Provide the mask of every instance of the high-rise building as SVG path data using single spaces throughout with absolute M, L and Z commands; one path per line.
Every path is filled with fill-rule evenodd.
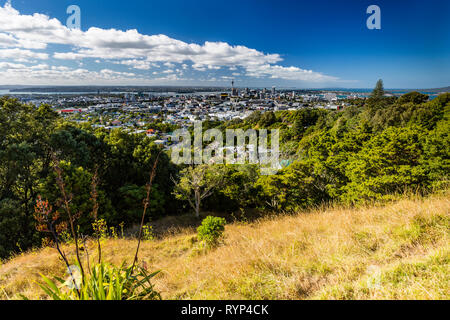
M 234 79 L 232 82 L 232 89 L 231 96 L 236 97 L 238 96 L 238 92 L 237 88 L 234 87 Z

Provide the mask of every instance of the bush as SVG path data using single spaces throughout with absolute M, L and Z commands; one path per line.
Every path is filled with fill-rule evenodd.
M 18 201 L 8 199 L 0 200 L 0 259 L 6 259 L 10 257 L 13 252 L 17 252 L 20 247 L 26 247 L 30 244 L 26 242 L 26 238 L 27 234 L 25 234 L 23 228 L 25 224 L 26 218 Z M 14 239 L 14 241 L 10 240 Z
M 118 239 L 116 228 L 112 227 L 109 230 L 105 219 L 97 220 L 98 207 L 96 190 L 97 181 L 94 175 L 91 184 L 92 189 L 91 194 L 94 205 L 92 215 L 96 220 L 92 223 L 98 246 L 98 264 L 90 268 L 89 258 L 86 247 L 87 268 L 84 267 L 80 257 L 81 245 L 87 238 L 83 236 L 79 237 L 79 228 L 78 219 L 82 214 L 73 215 L 70 205 L 71 197 L 67 197 L 62 171 L 59 167 L 55 166 L 55 171 L 59 188 L 63 197 L 64 208 L 68 222 L 61 219 L 59 212 L 54 210 L 50 204 L 39 196 L 36 203 L 34 217 L 36 221 L 38 231 L 52 234 L 56 247 L 56 249 L 67 268 L 69 276 L 66 281 L 57 277 L 53 280 L 41 275 L 46 284 L 39 285 L 49 297 L 55 300 L 152 300 L 161 299 L 160 294 L 155 290 L 150 280 L 160 272 L 148 274 L 144 263 L 143 267 L 137 266 L 140 246 L 143 232 L 149 238 L 151 228 L 144 228 L 143 224 L 146 214 L 150 196 L 150 192 L 155 175 L 159 157 L 158 155 L 152 170 L 148 187 L 148 192 L 141 221 L 138 243 L 133 264 L 127 268 L 124 263 L 119 267 L 103 262 L 102 257 L 101 240 L 108 237 L 108 231 L 113 239 Z M 70 266 L 68 258 L 60 246 L 61 232 L 69 225 L 75 245 L 77 266 Z M 123 224 L 121 224 L 122 231 L 123 235 Z M 22 298 L 28 299 L 23 295 Z
M 202 225 L 197 229 L 198 233 L 199 240 L 205 242 L 208 246 L 212 246 L 216 245 L 223 236 L 224 230 L 225 230 L 226 220 L 222 218 L 209 216 L 203 220 Z
M 144 225 L 142 229 L 142 239 L 145 241 L 150 241 L 155 240 L 155 235 L 153 231 L 153 227 L 152 226 Z
M 157 272 L 150 274 L 143 268 L 138 268 L 138 273 L 133 273 L 133 267 L 125 267 L 125 263 L 120 267 L 104 263 L 100 263 L 92 268 L 92 270 L 85 278 L 83 283 L 80 272 L 75 272 L 77 268 L 71 267 L 72 276 L 69 276 L 67 280 L 56 278 L 57 283 L 42 275 L 42 277 L 46 284 L 39 286 L 54 300 L 160 300 L 161 296 L 154 288 L 150 280 L 159 273 Z

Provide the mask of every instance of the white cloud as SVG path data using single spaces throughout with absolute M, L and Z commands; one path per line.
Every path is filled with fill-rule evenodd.
M 0 49 L 0 59 L 5 59 L 12 60 L 20 62 L 26 62 L 31 60 L 29 59 L 39 59 L 44 60 L 48 59 L 49 55 L 46 53 L 42 53 L 36 52 L 29 50 L 27 50 L 16 48 L 12 49 Z
M 0 75 L 1 83 L 19 83 L 19 81 L 25 81 L 29 84 L 42 84 L 42 79 L 47 79 L 47 84 L 60 85 L 66 85 L 79 84 L 81 80 L 85 84 L 105 84 L 114 83 L 119 84 L 123 82 L 135 81 L 137 74 L 124 72 L 119 72 L 108 69 L 104 69 L 98 72 L 80 68 L 74 69 L 62 66 L 57 67 L 44 64 L 35 65 L 30 67 L 23 64 L 10 63 L 6 62 L 0 62 Z M 139 79 L 144 81 L 147 79 Z
M 203 72 L 206 71 L 206 67 L 200 64 L 194 64 L 193 63 L 192 68 L 195 70 Z
M 169 68 L 175 68 L 175 64 L 169 62 L 165 62 L 167 63 L 164 63 L 164 67 L 165 66 Z
M 17 69 L 28 68 L 25 65 L 21 64 L 12 63 L 6 62 L 0 62 L 0 69 L 6 69 L 10 70 Z
M 297 67 L 285 67 L 277 65 L 271 65 L 268 64 L 264 65 L 252 66 L 247 69 L 247 76 L 260 78 L 261 77 L 269 76 L 271 78 L 275 79 L 296 80 L 316 82 L 324 82 L 337 81 L 338 78 L 325 75 L 311 70 L 307 70 L 301 69 Z
M 81 60 L 89 57 L 99 62 L 111 59 L 113 63 L 129 66 L 137 70 L 150 70 L 158 61 L 169 69 L 164 73 L 174 73 L 175 64 L 182 64 L 182 69 L 188 69 L 188 62 L 194 70 L 202 72 L 209 70 L 218 70 L 224 68 L 234 71 L 240 68 L 249 76 L 253 77 L 320 82 L 337 80 L 337 78 L 329 76 L 316 72 L 295 67 L 285 67 L 278 64 L 283 60 L 279 54 L 269 54 L 240 45 L 234 46 L 224 42 L 205 42 L 204 44 L 188 43 L 171 38 L 165 35 L 144 35 L 134 29 L 125 31 L 113 29 L 104 29 L 92 27 L 85 31 L 67 28 L 60 21 L 38 13 L 31 15 L 22 14 L 7 3 L 0 9 L 0 48 L 9 48 L 0 51 L 0 59 L 8 59 L 23 63 L 31 59 L 49 59 L 48 54 L 31 50 L 48 49 L 50 44 L 65 45 L 67 49 L 52 53 L 53 58 L 61 60 Z M 94 77 L 105 76 L 102 72 L 98 73 L 93 72 Z M 86 70 L 77 72 L 82 75 L 87 75 L 90 71 Z M 122 72 L 121 76 L 130 77 Z
M 153 67 L 155 68 L 160 67 L 156 64 L 145 60 L 131 59 L 133 60 L 124 60 L 116 62 L 114 63 L 119 64 L 121 64 L 129 66 L 135 68 L 133 69 L 145 70 L 149 70 Z

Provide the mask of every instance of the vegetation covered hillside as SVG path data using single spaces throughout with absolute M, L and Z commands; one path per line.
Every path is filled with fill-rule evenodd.
M 60 220 L 68 222 L 68 209 L 75 215 L 78 235 L 93 236 L 92 224 L 102 219 L 111 227 L 129 229 L 140 222 L 150 172 L 158 157 L 154 180 L 149 197 L 147 223 L 163 217 L 186 213 L 193 209 L 198 214 L 202 211 L 225 213 L 228 217 L 250 211 L 294 212 L 325 203 L 360 204 L 394 199 L 394 195 L 410 189 L 423 194 L 447 188 L 450 169 L 450 93 L 444 94 L 429 102 L 429 96 L 414 91 L 399 98 L 387 97 L 377 88 L 369 99 L 350 100 L 351 105 L 341 111 L 307 108 L 295 111 L 268 112 L 263 114 L 256 112 L 246 119 L 227 122 L 206 121 L 203 130 L 215 127 L 224 130 L 233 128 L 248 129 L 281 129 L 282 160 L 289 165 L 273 176 L 262 175 L 257 165 L 241 165 L 179 166 L 170 161 L 170 152 L 164 152 L 145 134 L 132 134 L 120 129 L 112 130 L 96 129 L 89 124 L 78 124 L 65 121 L 47 105 L 36 106 L 23 104 L 16 100 L 5 97 L 0 98 L 0 259 L 49 243 L 47 235 L 37 231 L 35 207 L 39 199 L 46 201 L 60 214 Z M 60 183 L 63 182 L 69 206 L 65 206 Z M 162 123 L 153 123 L 157 127 Z
M 450 208 L 449 193 L 445 192 L 426 198 L 416 197 L 395 202 L 383 206 L 354 209 L 340 207 L 319 209 L 294 215 L 268 217 L 253 223 L 234 223 L 226 227 L 224 240 L 217 248 L 205 249 L 198 243 L 196 234 L 189 228 L 176 235 L 168 236 L 161 240 L 149 240 L 142 244 L 141 259 L 150 269 L 163 271 L 155 278 L 156 289 L 161 292 L 163 299 L 450 299 L 450 285 Z M 20 293 L 30 298 L 49 299 L 39 288 L 37 282 L 43 283 L 38 273 L 66 277 L 64 267 L 54 249 L 46 248 L 17 256 L 0 266 L 0 298 L 5 299 L 18 299 Z M 119 239 L 105 240 L 103 247 L 103 258 L 118 265 L 125 261 L 132 263 L 136 240 Z M 89 241 L 81 256 L 84 261 L 87 251 L 93 258 L 96 254 L 96 241 Z M 64 249 L 74 262 L 73 245 L 65 245 Z
M 163 298 L 178 299 L 304 299 L 327 298 L 349 299 L 386 298 L 406 299 L 415 298 L 448 299 L 448 246 L 449 224 L 448 180 L 450 169 L 450 93 L 443 94 L 430 101 L 427 95 L 411 92 L 399 98 L 385 97 L 381 80 L 369 99 L 348 100 L 345 110 L 335 111 L 309 107 L 294 111 L 254 113 L 246 119 L 226 122 L 205 121 L 202 129 L 281 129 L 281 170 L 268 177 L 256 164 L 176 164 L 170 160 L 171 151 L 163 148 L 145 134 L 133 134 L 121 129 L 97 129 L 88 123 L 80 124 L 67 121 L 47 105 L 33 106 L 5 97 L 0 98 L 0 262 L 0 295 L 6 299 L 20 297 L 74 300 L 139 300 Z M 162 225 L 161 219 L 191 221 L 190 226 L 198 225 L 203 211 L 226 218 L 210 217 L 204 220 L 197 236 L 189 227 L 180 234 L 160 238 L 161 230 L 155 235 L 149 223 Z M 224 242 L 220 243 L 226 221 L 236 221 L 226 228 Z M 37 291 L 40 272 L 46 285 Z M 404 200 L 404 194 L 416 194 L 416 199 Z M 65 269 L 70 273 L 70 279 L 62 279 Z M 368 207 L 372 204 L 390 204 L 385 207 Z M 172 224 L 168 223 L 162 228 L 163 234 Z M 248 222 L 256 217 L 261 217 L 257 222 Z M 54 279 L 60 287 L 44 276 Z M 161 273 L 148 272 L 160 269 Z

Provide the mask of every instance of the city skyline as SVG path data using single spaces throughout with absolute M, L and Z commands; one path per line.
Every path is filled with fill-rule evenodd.
M 434 0 L 426 8 L 417 1 L 398 1 L 394 4 L 386 1 L 344 1 L 337 4 L 330 1 L 318 1 L 314 4 L 304 2 L 293 4 L 281 1 L 275 5 L 264 1 L 228 2 L 226 6 L 202 1 L 183 2 L 171 0 L 165 4 L 134 1 L 126 5 L 118 1 L 112 1 L 106 6 L 94 1 L 37 1 L 0 1 L 0 71 L 1 85 L 60 85 L 229 86 L 234 79 L 236 87 L 343 88 L 371 88 L 377 79 L 382 78 L 387 88 L 438 88 L 449 86 L 450 59 L 449 22 L 445 17 L 450 5 L 444 1 Z M 365 9 L 375 3 L 381 8 L 382 30 L 369 30 L 365 24 L 369 16 Z M 74 3 L 81 9 L 81 30 L 66 27 L 67 8 Z

